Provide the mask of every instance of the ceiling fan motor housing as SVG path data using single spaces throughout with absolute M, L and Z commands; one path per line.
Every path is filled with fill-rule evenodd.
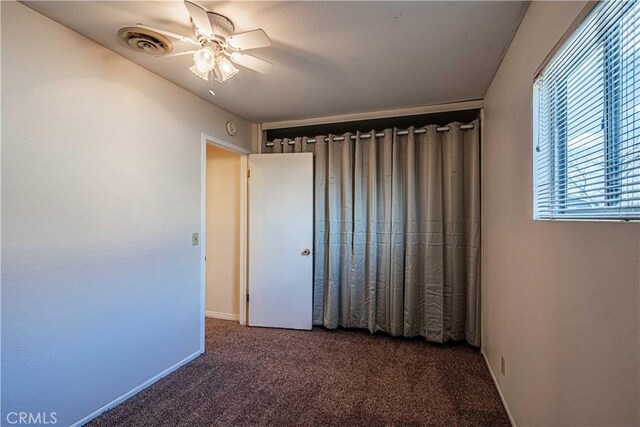
M 224 16 L 213 12 L 207 12 L 207 16 L 211 25 L 214 36 L 215 35 L 226 39 L 228 37 L 234 33 L 235 29 L 234 25 L 231 20 Z

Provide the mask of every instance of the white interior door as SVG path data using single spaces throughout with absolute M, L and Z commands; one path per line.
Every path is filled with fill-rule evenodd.
M 313 153 L 286 154 L 253 154 L 249 156 L 249 296 L 249 325 L 298 329 L 312 329 L 313 214 Z

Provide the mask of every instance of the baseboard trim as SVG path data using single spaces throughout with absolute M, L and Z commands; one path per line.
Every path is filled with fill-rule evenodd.
M 509 419 L 512 426 L 517 427 L 514 419 L 508 406 L 500 386 L 495 375 L 493 370 L 484 351 L 480 351 L 484 359 L 497 390 Z
M 199 350 L 198 351 L 185 358 L 146 381 L 112 401 L 108 403 L 92 413 L 71 425 L 71 427 L 77 427 L 82 426 L 108 410 L 118 405 L 156 382 L 204 353 Z
M 205 311 L 205 317 L 220 319 L 226 320 L 239 321 L 239 315 L 226 313 L 211 311 Z

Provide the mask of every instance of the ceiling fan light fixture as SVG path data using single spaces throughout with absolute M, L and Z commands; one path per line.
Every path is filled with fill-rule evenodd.
M 208 81 L 209 80 L 208 75 L 209 77 L 210 70 L 202 70 L 198 68 L 195 64 L 188 69 L 193 72 L 196 75 L 204 80 Z
M 198 69 L 203 72 L 207 72 L 211 70 L 214 66 L 216 61 L 215 58 L 215 53 L 213 49 L 209 47 L 205 47 L 196 51 L 193 55 L 194 62 L 194 66 Z
M 214 66 L 213 70 L 216 76 L 216 80 L 220 83 L 224 82 L 232 77 L 238 73 L 239 71 L 232 63 L 229 59 L 222 55 L 219 55 Z
M 192 55 L 193 63 L 188 69 L 196 75 L 211 84 L 210 95 L 214 95 L 213 87 L 215 82 L 222 83 L 236 75 L 240 71 L 234 64 L 250 70 L 265 74 L 271 71 L 274 66 L 271 62 L 244 53 L 244 51 L 271 46 L 271 42 L 264 30 L 258 29 L 234 34 L 235 28 L 232 22 L 225 16 L 209 11 L 190 0 L 182 0 L 190 16 L 193 33 L 192 37 L 140 24 L 135 28 L 136 34 L 145 31 L 152 32 L 155 37 L 167 46 L 164 51 L 152 53 L 163 53 L 162 57 L 174 57 L 186 55 Z M 168 54 L 171 49 L 170 40 L 163 41 L 167 37 L 197 46 L 197 50 L 194 49 Z M 136 43 L 137 50 L 150 54 L 152 50 L 145 39 L 139 43 L 135 40 L 124 39 L 119 37 L 129 44 Z

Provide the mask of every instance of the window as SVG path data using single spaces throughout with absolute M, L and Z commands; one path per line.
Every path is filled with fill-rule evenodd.
M 596 6 L 586 19 L 543 69 L 534 82 L 534 218 L 539 219 L 607 219 L 640 220 L 640 4 L 636 2 L 603 1 Z

